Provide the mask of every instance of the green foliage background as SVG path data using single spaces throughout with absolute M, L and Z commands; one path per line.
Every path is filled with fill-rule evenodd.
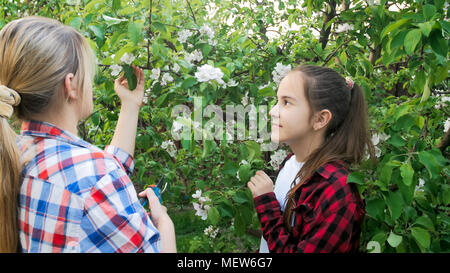
M 123 0 L 11 1 L 0 0 L 0 28 L 12 20 L 29 15 L 39 15 L 54 18 L 77 29 L 88 39 L 97 56 L 99 67 L 95 82 L 95 109 L 93 114 L 79 125 L 80 134 L 84 139 L 101 147 L 110 142 L 119 114 L 119 101 L 113 90 L 112 65 L 117 65 L 124 54 L 132 54 L 137 58 L 132 62 L 146 70 L 148 102 L 141 108 L 135 156 L 136 166 L 132 179 L 138 190 L 154 182 L 163 174 L 170 185 L 163 198 L 176 225 L 178 249 L 182 252 L 255 252 L 259 247 L 259 237 L 255 234 L 259 227 L 250 192 L 246 188 L 246 182 L 256 170 L 263 169 L 273 177 L 277 174 L 269 164 L 271 152 L 261 152 L 259 143 L 253 140 L 233 141 L 174 141 L 178 152 L 172 157 L 160 144 L 171 139 L 172 107 L 181 103 L 192 108 L 192 96 L 202 96 L 204 105 L 213 104 L 219 105 L 240 104 L 246 93 L 258 105 L 274 105 L 277 87 L 271 77 L 276 64 L 313 64 L 331 67 L 345 76 L 350 76 L 363 88 L 369 105 L 370 125 L 374 137 L 384 136 L 377 144 L 377 163 L 366 160 L 348 177 L 348 182 L 357 184 L 365 200 L 367 213 L 361 237 L 361 252 L 449 252 L 450 246 L 448 131 L 444 132 L 444 125 L 450 115 L 448 96 L 448 50 L 450 26 L 448 4 L 445 0 L 367 1 L 286 1 L 211 1 L 201 0 L 179 1 L 162 0 L 130 1 Z M 226 84 L 233 80 L 239 85 L 224 88 L 216 82 L 202 83 L 195 78 L 196 67 L 207 63 L 222 70 Z M 206 221 L 194 215 L 192 194 L 199 190 L 211 200 L 206 202 L 210 207 Z M 174 79 L 166 85 L 149 77 L 156 67 Z M 184 58 L 195 50 L 202 51 L 203 59 L 191 65 Z M 214 30 L 214 39 L 208 39 L 199 32 L 204 24 Z M 186 29 L 194 33 L 183 44 L 178 39 L 179 33 Z M 219 231 L 213 239 L 202 231 L 210 225 Z M 173 68 L 175 62 L 181 67 L 177 72 Z

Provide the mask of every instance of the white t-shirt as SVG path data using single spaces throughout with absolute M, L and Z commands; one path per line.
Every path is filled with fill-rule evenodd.
M 280 204 L 282 212 L 284 210 L 286 197 L 291 187 L 292 182 L 299 171 L 303 167 L 304 162 L 297 162 L 295 154 L 286 161 L 284 166 L 279 173 L 276 180 L 274 188 L 274 192 L 277 199 Z M 269 253 L 268 245 L 264 238 L 261 238 L 260 253 Z M 300 180 L 297 178 L 296 183 Z

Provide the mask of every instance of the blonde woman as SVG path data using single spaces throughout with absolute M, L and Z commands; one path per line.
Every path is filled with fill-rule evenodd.
M 114 89 L 121 101 L 121 110 L 112 142 L 103 150 L 77 137 L 77 125 L 79 121 L 88 117 L 93 111 L 92 83 L 95 71 L 95 57 L 88 43 L 77 31 L 54 20 L 40 17 L 28 17 L 10 22 L 0 32 L 0 252 L 145 252 L 176 252 L 174 226 L 164 207 L 159 202 L 151 189 L 138 194 L 149 199 L 151 218 L 140 204 L 135 190 L 129 177 L 133 170 L 134 163 L 133 158 L 138 116 L 144 93 L 144 72 L 134 66 L 134 71 L 138 79 L 138 86 L 134 91 L 130 91 L 126 80 L 121 77 L 115 81 Z M 14 113 L 22 122 L 20 136 L 15 134 L 7 121 Z

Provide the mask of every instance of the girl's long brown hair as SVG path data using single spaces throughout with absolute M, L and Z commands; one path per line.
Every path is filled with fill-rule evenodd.
M 306 158 L 303 166 L 296 176 L 293 182 L 294 185 L 289 192 L 286 200 L 286 204 L 284 212 L 284 220 L 286 228 L 290 231 L 292 230 L 291 223 L 293 215 L 293 209 L 296 204 L 295 195 L 300 186 L 304 183 L 325 163 L 334 162 L 341 160 L 348 164 L 359 163 L 363 157 L 367 148 L 370 155 L 373 159 L 373 147 L 368 129 L 368 125 L 366 109 L 366 104 L 363 93 L 360 87 L 356 83 L 351 90 L 345 79 L 338 73 L 332 69 L 325 67 L 306 65 L 300 65 L 292 70 L 290 73 L 298 71 L 303 79 L 305 96 L 311 108 L 311 114 L 324 109 L 328 109 L 332 114 L 332 118 L 327 126 L 324 141 L 319 148 L 314 151 Z M 299 182 L 295 184 L 296 179 L 299 178 Z

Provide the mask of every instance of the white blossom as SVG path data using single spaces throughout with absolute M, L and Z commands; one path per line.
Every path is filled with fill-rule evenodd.
M 196 211 L 196 216 L 200 216 L 202 220 L 206 220 L 207 219 L 208 211 L 201 206 L 201 205 L 197 203 L 193 203 L 193 206 Z
M 416 185 L 415 189 L 415 193 L 419 192 L 423 192 L 424 190 L 424 186 L 425 182 L 424 179 L 420 178 L 419 179 L 419 183 L 420 184 Z
M 449 106 L 450 104 L 450 96 L 438 96 L 440 98 L 439 100 L 434 107 L 436 109 L 441 109 L 443 107 Z
M 339 25 L 337 29 L 336 28 L 336 33 L 345 32 L 350 31 L 348 30 L 353 30 L 354 28 L 354 26 L 350 24 L 346 23 Z
M 175 145 L 172 140 L 167 140 L 169 141 L 165 141 L 161 144 L 161 148 L 167 151 L 171 157 L 175 157 L 177 152 L 176 146 Z
M 444 132 L 447 132 L 449 130 L 450 126 L 450 118 L 448 118 L 444 124 Z
M 385 142 L 390 136 L 386 134 L 382 133 L 378 134 L 375 134 L 373 135 L 371 140 L 372 140 L 373 145 L 375 145 L 375 146 L 379 144 L 381 142 L 379 141 Z
M 218 43 L 219 42 L 215 39 L 210 38 L 208 41 L 209 45 L 214 46 L 216 46 Z
M 240 163 L 240 165 L 244 165 L 249 163 L 245 160 L 242 160 Z
M 212 66 L 208 64 L 204 64 L 203 66 L 199 67 L 196 73 L 195 72 L 195 76 L 199 82 L 208 82 L 214 80 L 216 80 L 219 84 L 223 84 L 224 83 L 222 78 L 224 74 L 219 68 L 215 68 Z
M 178 41 L 181 43 L 185 43 L 190 36 L 192 36 L 193 33 L 189 30 L 185 29 L 186 30 L 180 30 L 182 31 L 178 32 Z
M 154 80 L 158 80 L 160 76 L 160 68 L 153 68 L 151 72 L 152 72 L 150 76 L 150 78 Z
M 172 70 L 176 73 L 180 70 L 180 66 L 176 63 L 174 63 Z
M 150 91 L 150 89 L 146 89 L 148 90 L 145 90 L 143 98 L 143 103 L 146 104 L 148 103 L 148 99 Z
M 234 87 L 238 85 L 238 84 L 234 79 L 230 79 L 227 84 L 227 86 L 232 87 Z
M 120 62 L 123 63 L 130 65 L 133 61 L 134 61 L 135 57 L 132 53 L 128 54 L 129 53 L 126 53 L 121 57 Z
M 202 193 L 202 191 L 201 190 L 197 190 L 195 194 L 192 195 L 193 198 L 197 198 L 197 199 L 201 197 Z
M 172 131 L 175 133 L 179 133 L 181 130 L 183 126 L 182 123 L 179 122 L 175 120 L 172 125 Z
M 166 86 L 168 82 L 172 82 L 173 81 L 173 77 L 168 73 L 164 73 L 161 80 L 161 86 Z
M 291 69 L 291 65 L 288 65 L 286 66 L 281 63 L 277 63 L 272 74 L 274 82 L 275 82 L 278 86 L 281 81 Z
M 189 64 L 193 65 L 193 63 L 194 61 L 199 62 L 203 59 L 203 56 L 201 51 L 197 49 L 198 50 L 195 50 L 191 53 L 186 55 L 185 58 L 185 59 Z
M 110 67 L 112 71 L 111 72 L 111 76 L 115 76 L 114 77 L 119 75 L 119 74 L 122 70 L 122 66 L 118 65 L 111 65 Z
M 199 29 L 201 35 L 204 36 L 208 36 L 210 38 L 214 37 L 215 33 L 214 33 L 213 29 L 206 25 L 203 25 L 200 29 L 200 31 Z
M 212 238 L 216 238 L 217 234 L 218 234 L 219 230 L 218 228 L 215 228 L 211 225 L 205 229 L 204 232 L 205 235 L 210 237 Z
M 196 214 L 194 215 L 200 216 L 202 220 L 206 220 L 208 215 L 208 212 L 210 208 L 210 206 L 205 204 L 207 202 L 211 201 L 209 197 L 202 197 L 202 192 L 201 190 L 197 190 L 195 194 L 192 195 L 193 198 L 198 199 L 199 203 L 195 202 L 193 204 L 194 210 L 196 210 Z
M 288 153 L 284 150 L 276 150 L 271 156 L 270 164 L 276 171 L 279 167 L 279 166 L 286 157 Z
M 241 103 L 244 107 L 245 106 L 248 104 L 248 92 L 246 92 L 245 96 L 242 98 Z

